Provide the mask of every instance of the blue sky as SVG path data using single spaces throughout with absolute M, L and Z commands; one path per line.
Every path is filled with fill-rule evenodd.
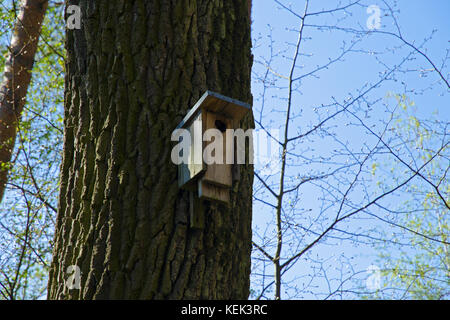
M 444 122 L 450 121 L 449 92 L 436 73 L 430 71 L 431 66 L 426 60 L 393 36 L 382 34 L 365 35 L 354 44 L 353 51 L 346 54 L 342 60 L 317 73 L 317 77 L 306 77 L 299 81 L 293 96 L 293 113 L 297 118 L 290 123 L 290 137 L 304 132 L 318 121 L 317 114 L 326 115 L 325 106 L 335 101 L 343 102 L 353 98 L 363 89 L 378 81 L 386 69 L 399 68 L 394 77 L 370 92 L 366 97 L 373 107 L 367 120 L 378 131 L 386 120 L 386 109 L 396 106 L 395 94 L 405 94 L 408 100 L 414 101 L 415 106 L 408 109 L 408 114 L 423 119 L 437 118 Z M 252 25 L 254 63 L 252 89 L 254 100 L 253 108 L 256 119 L 261 117 L 264 127 L 272 129 L 282 128 L 286 109 L 287 81 L 279 77 L 288 75 L 301 20 L 272 0 L 258 0 L 253 2 Z M 367 6 L 376 5 L 381 8 L 381 32 L 398 32 L 396 27 L 383 1 L 367 0 L 345 12 L 307 17 L 294 78 L 301 76 L 339 56 L 343 45 L 347 49 L 355 35 L 336 30 L 321 32 L 311 25 L 332 25 L 338 23 L 340 27 L 367 30 L 366 22 L 370 15 L 366 11 Z M 414 1 L 400 1 L 394 6 L 389 2 L 395 13 L 403 39 L 418 47 L 441 69 L 448 80 L 449 66 L 442 64 L 450 48 L 450 23 L 448 17 L 450 10 L 450 1 Z M 341 262 L 346 259 L 345 266 L 363 274 L 367 267 L 377 263 L 377 251 L 368 245 L 360 245 L 347 241 L 340 243 L 332 241 L 312 249 L 310 259 L 326 260 L 330 268 L 330 277 L 339 277 Z M 304 222 L 322 211 L 328 214 L 333 214 L 334 206 L 324 209 L 317 185 L 307 185 L 301 191 L 292 211 L 300 216 L 299 221 Z M 353 119 L 344 116 L 337 119 L 333 125 L 340 141 L 354 151 L 375 144 L 375 139 L 355 128 Z M 329 155 L 336 144 L 329 136 L 300 142 L 296 149 L 308 157 Z M 255 242 L 262 243 L 256 234 L 262 234 L 267 223 L 273 223 L 273 210 L 255 200 L 254 218 Z M 302 163 L 301 158 L 292 158 L 289 172 L 295 184 L 295 175 L 304 176 L 316 171 L 333 167 L 319 163 L 310 164 Z M 365 219 L 353 221 L 346 226 L 346 231 L 366 233 L 369 228 L 387 232 L 396 232 L 384 224 Z M 301 288 L 307 274 L 311 273 L 314 263 L 303 260 L 287 273 L 287 277 Z M 353 1 L 324 1 L 312 0 L 307 12 L 317 12 L 343 6 Z M 369 180 L 369 192 L 377 193 L 376 179 L 392 185 L 395 176 L 386 172 Z M 392 208 L 410 199 L 409 195 L 401 192 L 380 202 Z M 304 1 L 280 1 L 299 15 L 304 11 Z M 325 279 L 316 279 L 313 284 L 316 292 L 328 292 L 328 285 Z M 261 78 L 270 64 L 269 78 L 272 82 L 266 89 L 264 100 Z M 369 169 L 373 162 L 382 167 L 393 166 L 388 158 L 378 157 L 366 165 Z M 354 190 L 352 196 L 363 205 L 364 191 L 362 187 Z M 267 201 L 275 200 L 267 193 L 259 192 L 259 184 L 255 182 L 256 195 Z M 305 290 L 300 297 L 306 298 L 323 297 Z M 270 62 L 270 33 L 272 37 L 272 51 L 275 56 Z M 270 283 L 272 268 L 268 263 L 266 271 Z M 277 178 L 268 179 L 277 191 Z M 364 104 L 354 108 L 355 112 L 364 112 Z M 408 161 L 415 162 L 414 155 L 405 156 Z M 286 297 L 293 293 L 293 289 L 287 289 Z M 284 205 L 288 207 L 293 199 L 288 199 Z M 345 157 L 338 157 L 338 161 L 345 161 Z M 337 182 L 335 186 L 346 187 Z M 364 177 L 370 179 L 370 173 Z M 303 236 L 299 229 L 299 237 Z
M 411 52 L 398 39 L 385 35 L 373 35 L 364 38 L 354 46 L 355 51 L 345 55 L 345 61 L 339 62 L 318 73 L 316 77 L 306 77 L 299 83 L 293 97 L 293 113 L 297 118 L 291 122 L 290 136 L 303 132 L 318 121 L 317 115 L 327 115 L 326 106 L 333 102 L 333 98 L 341 102 L 356 95 L 359 89 L 378 80 L 385 67 L 377 61 L 376 56 L 390 68 L 401 63 L 403 58 Z M 370 246 L 349 241 L 339 242 L 331 238 L 313 249 L 308 256 L 293 267 L 285 276 L 302 290 L 300 298 L 324 298 L 329 290 L 328 284 L 332 290 L 341 279 L 352 268 L 363 278 L 367 275 L 366 270 L 369 265 L 377 265 L 377 251 Z M 375 102 L 370 121 L 378 129 L 385 117 L 383 104 L 392 107 L 395 103 L 395 98 L 386 98 L 388 94 L 406 94 L 415 104 L 410 113 L 425 120 L 436 117 L 445 122 L 450 120 L 449 92 L 435 73 L 429 71 L 431 65 L 422 57 L 416 54 L 402 66 L 407 73 L 399 73 L 395 80 L 385 82 L 368 96 L 369 101 Z M 268 69 L 259 63 L 269 56 L 268 35 L 271 29 L 273 42 L 273 52 L 278 55 L 270 64 L 272 71 L 287 76 L 299 25 L 299 19 L 280 7 L 274 0 L 253 0 L 252 24 L 253 52 L 255 60 L 253 72 L 252 91 L 254 99 L 253 110 L 257 120 L 262 107 L 262 86 L 258 76 Z M 440 67 L 450 48 L 450 0 L 403 0 L 397 2 L 397 15 L 402 34 L 406 40 L 419 46 L 432 34 L 433 30 L 437 30 L 421 49 Z M 303 75 L 337 57 L 344 42 L 346 46 L 350 45 L 353 36 L 336 30 L 320 32 L 315 28 L 306 26 L 294 77 Z M 285 200 L 286 211 L 296 215 L 296 220 L 300 225 L 297 234 L 287 239 L 283 252 L 295 251 L 295 240 L 301 240 L 303 245 L 313 238 L 306 235 L 304 228 L 312 225 L 312 229 L 321 227 L 316 219 L 321 211 L 326 217 L 320 222 L 326 225 L 327 216 L 334 213 L 335 207 L 324 201 L 323 189 L 313 183 L 300 190 L 297 203 L 293 197 Z M 269 79 L 276 81 L 267 92 L 262 120 L 268 128 L 277 129 L 281 128 L 286 104 L 286 81 L 273 76 Z M 382 10 L 380 31 L 396 31 L 392 20 L 387 14 L 383 1 L 363 0 L 361 5 L 351 9 L 347 18 L 339 22 L 341 26 L 364 29 L 369 15 L 366 11 L 367 6 L 378 5 Z M 353 126 L 346 126 L 353 121 L 348 117 L 342 116 L 332 123 L 341 142 L 345 142 L 354 151 L 374 143 L 373 137 L 369 137 Z M 337 145 L 335 140 L 325 136 L 303 141 L 295 147 L 307 157 L 326 157 Z M 269 236 L 273 230 L 266 228 L 266 223 L 273 223 L 273 211 L 255 200 L 253 216 L 255 235 L 253 239 L 261 245 L 259 236 L 267 229 Z M 288 171 L 294 184 L 298 175 L 304 176 L 332 168 L 333 164 L 325 165 L 317 161 L 312 164 L 302 162 L 299 158 L 293 158 Z M 345 225 L 345 231 L 366 234 L 370 228 L 387 232 L 397 231 L 364 215 L 359 218 Z M 310 0 L 309 13 L 331 9 L 351 2 L 326 0 Z M 308 19 L 307 24 L 330 25 L 345 16 L 341 13 L 334 15 L 324 15 Z M 311 279 L 307 276 L 317 271 L 319 260 L 324 262 L 322 267 L 326 269 L 330 283 L 323 277 L 315 278 L 307 289 L 301 289 Z M 391 184 L 390 175 L 387 170 L 380 178 L 366 174 L 367 184 L 372 184 L 369 191 L 377 193 L 376 178 Z M 409 199 L 409 195 L 400 193 L 381 202 L 386 205 L 394 207 Z M 304 0 L 279 1 L 301 15 L 304 6 Z M 364 203 L 364 189 L 358 188 L 351 195 L 355 204 Z M 270 203 L 273 199 L 266 193 L 261 193 L 255 182 L 256 194 Z M 272 265 L 268 264 L 265 271 L 270 283 L 273 272 Z M 379 157 L 379 167 L 390 166 L 387 159 Z M 282 297 L 288 298 L 295 290 L 286 287 Z M 252 287 L 257 291 L 260 287 L 254 273 Z M 330 181 L 330 187 L 345 187 L 335 181 Z M 443 67 L 444 76 L 449 77 L 449 65 Z M 341 163 L 346 162 L 345 155 L 334 158 Z M 369 52 L 386 52 L 378 56 Z M 7 41 L 7 37 L 0 37 L 0 41 Z M 278 181 L 268 179 L 276 185 Z M 366 166 L 371 169 L 372 161 Z M 266 296 L 272 298 L 272 292 Z

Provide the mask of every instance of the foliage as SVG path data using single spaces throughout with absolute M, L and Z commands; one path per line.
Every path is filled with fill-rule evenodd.
M 5 197 L 0 206 L 0 286 L 1 299 L 36 299 L 45 296 L 47 277 L 47 270 L 51 257 L 54 222 L 56 215 L 59 170 L 62 142 L 63 112 L 62 108 L 64 81 L 64 51 L 63 47 L 64 32 L 63 7 L 58 4 L 50 3 L 45 19 L 33 70 L 33 75 L 20 125 Z M 2 53 L 6 52 L 15 16 L 14 7 L 3 4 L 0 7 L 0 19 L 2 26 L 0 37 Z M 4 66 L 5 54 L 0 59 L 0 67 Z
M 446 147 L 443 151 L 441 156 L 437 157 L 423 170 L 422 175 L 429 181 L 437 181 L 435 188 L 424 180 L 417 180 L 406 188 L 405 192 L 409 197 L 396 208 L 396 212 L 406 211 L 395 219 L 395 224 L 405 226 L 400 231 L 396 232 L 390 237 L 390 242 L 380 246 L 380 262 L 383 266 L 381 274 L 384 278 L 383 288 L 372 297 L 377 297 L 402 299 L 406 298 L 419 299 L 448 299 L 450 295 L 450 247 L 448 239 L 450 233 L 449 224 L 450 183 L 447 178 L 450 162 Z M 394 95 L 401 110 L 396 121 L 396 130 L 399 136 L 404 137 L 408 151 L 414 159 L 426 161 L 432 157 L 433 153 L 444 141 L 448 140 L 448 123 L 444 123 L 440 118 L 438 113 L 434 113 L 434 119 L 420 119 L 416 116 L 418 112 L 414 102 L 408 100 L 405 95 Z M 398 169 L 387 163 L 385 165 L 392 172 Z

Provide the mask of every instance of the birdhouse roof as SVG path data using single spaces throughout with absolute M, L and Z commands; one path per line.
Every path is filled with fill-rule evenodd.
M 198 111 L 203 110 L 209 111 L 220 114 L 238 121 L 242 119 L 251 109 L 250 105 L 241 101 L 225 96 L 215 92 L 210 91 L 206 91 L 203 95 L 197 102 L 189 111 L 182 121 L 178 124 L 177 128 L 181 128 L 188 124 Z

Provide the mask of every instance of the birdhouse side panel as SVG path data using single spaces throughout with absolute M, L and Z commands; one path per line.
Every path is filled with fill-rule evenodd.
M 202 136 L 203 128 L 202 113 L 198 112 L 191 122 L 186 125 L 185 129 L 189 130 L 190 136 L 191 139 L 187 157 L 187 163 L 183 163 L 178 166 L 178 175 L 179 187 L 184 186 L 195 179 L 199 175 L 206 169 L 206 167 L 202 159 L 203 153 L 203 143 Z

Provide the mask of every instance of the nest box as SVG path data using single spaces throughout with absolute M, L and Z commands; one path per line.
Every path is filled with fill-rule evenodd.
M 177 129 L 187 129 L 190 134 L 189 154 L 184 156 L 187 161 L 178 165 L 178 183 L 180 187 L 193 191 L 198 194 L 198 198 L 219 201 L 223 203 L 229 203 L 230 199 L 229 191 L 232 185 L 233 179 L 233 169 L 238 166 L 227 161 L 226 134 L 226 129 L 237 129 L 240 121 L 251 109 L 250 105 L 214 92 L 206 91 L 194 106 L 189 110 L 187 114 L 177 127 Z M 205 132 L 209 129 L 215 129 L 216 135 L 219 131 L 222 136 L 223 148 L 223 163 L 215 163 L 210 161 L 204 151 L 215 138 L 210 141 L 205 140 Z

